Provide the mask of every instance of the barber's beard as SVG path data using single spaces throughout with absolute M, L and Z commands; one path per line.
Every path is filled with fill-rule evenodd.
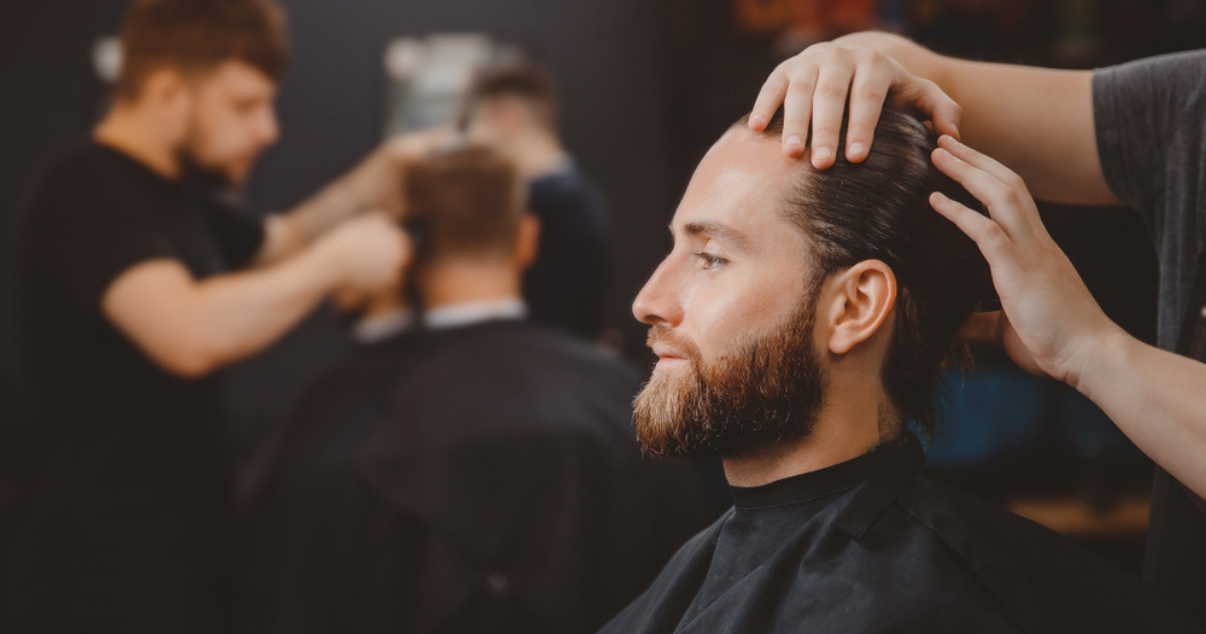
M 195 120 L 190 123 L 184 139 L 176 151 L 177 158 L 181 167 L 183 181 L 213 192 L 228 192 L 234 190 L 240 183 L 232 174 L 228 166 L 218 165 L 213 165 L 200 158 L 199 149 L 202 145 L 202 134 L 200 125 Z
M 809 301 L 798 314 L 773 332 L 739 345 L 717 361 L 703 365 L 697 347 L 661 326 L 651 327 L 649 343 L 661 341 L 671 345 L 687 360 L 687 369 L 656 372 L 635 400 L 634 421 L 638 438 L 647 451 L 658 456 L 709 454 L 732 457 L 775 444 L 800 440 L 808 435 L 823 404 L 826 380 L 812 342 L 815 302 Z

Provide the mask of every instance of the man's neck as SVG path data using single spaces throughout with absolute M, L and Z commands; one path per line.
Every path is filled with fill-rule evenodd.
M 447 262 L 424 271 L 422 288 L 425 308 L 432 309 L 464 304 L 512 300 L 521 298 L 521 281 L 519 272 L 506 263 L 480 262 Z
M 724 458 L 723 463 L 727 480 L 731 486 L 746 487 L 760 486 L 789 477 L 826 468 L 861 456 L 877 446 L 892 439 L 899 431 L 899 425 L 894 423 L 894 414 L 881 390 L 856 390 L 863 393 L 840 394 L 831 391 L 826 399 L 827 403 L 820 412 L 808 435 L 796 442 L 778 444 L 747 452 L 740 456 Z
M 118 151 L 141 163 L 164 178 L 171 181 L 180 178 L 181 168 L 175 147 L 170 143 L 164 140 L 147 119 L 146 115 L 127 106 L 118 105 L 94 128 L 92 137 L 95 141 Z
M 521 136 L 512 148 L 513 155 L 524 177 L 528 179 L 534 179 L 549 175 L 561 169 L 565 163 L 567 157 L 563 147 L 556 136 L 540 129 Z

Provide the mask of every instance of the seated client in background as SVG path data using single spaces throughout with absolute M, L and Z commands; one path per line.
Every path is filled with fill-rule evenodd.
M 681 542 L 717 516 L 702 479 L 690 464 L 645 459 L 631 429 L 632 397 L 640 389 L 637 375 L 618 361 L 602 357 L 590 345 L 526 321 L 520 290 L 521 273 L 534 257 L 539 225 L 524 209 L 523 187 L 511 163 L 487 148 L 468 148 L 421 160 L 410 168 L 405 189 L 408 218 L 425 222 L 427 231 L 411 276 L 425 310 L 419 327 L 411 327 L 401 288 L 359 300 L 366 317 L 358 324 L 361 353 L 313 389 L 286 431 L 264 491 L 255 507 L 248 612 L 252 632 L 415 632 L 592 633 L 643 590 Z
M 598 336 L 602 328 L 608 264 L 608 214 L 601 192 L 579 167 L 561 143 L 558 128 L 558 103 L 556 87 L 548 73 L 529 65 L 508 65 L 489 70 L 480 77 L 471 96 L 472 111 L 468 126 L 471 136 L 500 150 L 515 162 L 528 186 L 528 207 L 540 219 L 539 257 L 523 276 L 523 293 L 533 320 L 592 340 Z
M 979 208 L 969 196 L 930 163 L 936 137 L 918 121 L 890 109 L 880 118 L 873 151 L 863 164 L 844 161 L 822 172 L 781 152 L 781 116 L 763 133 L 751 133 L 743 122 L 726 132 L 700 163 L 670 226 L 676 244 L 633 303 L 634 314 L 650 326 L 649 344 L 661 359 L 636 404 L 637 435 L 649 450 L 665 457 L 705 452 L 721 455 L 736 507 L 682 547 L 648 591 L 603 629 L 607 633 L 732 632 L 1156 632 L 1191 631 L 1137 580 L 1047 529 L 918 474 L 925 457 L 920 442 L 906 427 L 911 420 L 932 432 L 935 381 L 955 347 L 954 334 L 975 308 L 988 268 L 973 243 L 926 201 L 934 190 Z

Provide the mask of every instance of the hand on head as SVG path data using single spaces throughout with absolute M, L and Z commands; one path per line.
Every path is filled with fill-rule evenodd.
M 973 315 L 961 333 L 967 341 L 1002 346 L 1019 366 L 1039 376 L 1048 375 L 1064 381 L 1076 381 L 1078 352 L 1104 334 L 1119 330 L 1102 312 L 1067 258 L 1043 228 L 1034 202 L 1021 178 L 998 162 L 958 142 L 961 108 L 932 81 L 914 76 L 897 61 L 873 49 L 846 45 L 840 41 L 817 44 L 779 65 L 764 84 L 750 117 L 749 128 L 761 132 L 781 106 L 784 110 L 783 149 L 788 156 L 802 156 L 811 126 L 811 163 L 820 170 L 832 166 L 848 103 L 845 155 L 850 162 L 862 162 L 871 150 L 875 128 L 885 104 L 911 112 L 930 122 L 942 138 L 932 158 L 936 166 L 988 206 L 989 218 L 935 192 L 931 205 L 973 239 L 988 260 L 1003 311 Z
M 802 156 L 812 123 L 811 158 L 814 168 L 825 169 L 834 163 L 848 97 L 850 114 L 847 129 L 845 156 L 852 162 L 861 162 L 870 151 L 877 122 L 884 104 L 913 113 L 933 124 L 935 131 L 957 137 L 962 114 L 960 107 L 933 82 L 912 75 L 897 61 L 875 50 L 827 42 L 814 45 L 779 65 L 768 78 L 759 94 L 749 120 L 750 130 L 761 132 L 781 105 L 785 110 L 783 149 L 788 156 Z
M 963 330 L 964 339 L 1001 346 L 1020 367 L 1040 376 L 1046 375 L 1074 385 L 1081 371 L 1081 353 L 1108 334 L 1121 331 L 1101 310 L 1069 260 L 1044 228 L 1034 201 L 1020 177 L 996 161 L 945 135 L 932 155 L 935 165 L 984 203 L 991 216 L 987 217 L 935 192 L 930 204 L 976 242 L 989 264 L 1003 311 L 973 315 Z

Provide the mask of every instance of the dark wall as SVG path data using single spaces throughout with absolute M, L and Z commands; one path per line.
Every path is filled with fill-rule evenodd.
M 665 227 L 678 194 L 667 148 L 665 71 L 660 4 L 643 0 L 423 0 L 286 0 L 295 59 L 282 85 L 278 104 L 284 138 L 266 154 L 248 187 L 249 201 L 260 210 L 286 210 L 344 171 L 379 143 L 383 108 L 382 54 L 388 41 L 397 35 L 442 32 L 487 32 L 530 47 L 561 82 L 565 141 L 584 169 L 600 183 L 611 207 L 614 235 L 614 273 L 607 308 L 606 323 L 624 328 L 630 342 L 643 343 L 643 331 L 628 313 L 628 305 L 665 248 Z M 84 138 L 96 115 L 99 88 L 92 76 L 88 54 L 95 37 L 115 32 L 127 0 L 40 0 L 36 2 L 0 1 L 0 84 L 6 87 L 0 106 L 5 151 L 0 154 L 0 250 L 7 256 L 0 268 L 0 369 L 9 375 L 14 368 L 11 306 L 13 225 L 22 197 L 37 172 L 55 152 Z M 339 354 L 342 340 L 334 317 L 321 310 L 293 334 L 265 354 L 235 369 L 231 401 L 240 418 L 259 418 L 280 414 L 308 381 Z

